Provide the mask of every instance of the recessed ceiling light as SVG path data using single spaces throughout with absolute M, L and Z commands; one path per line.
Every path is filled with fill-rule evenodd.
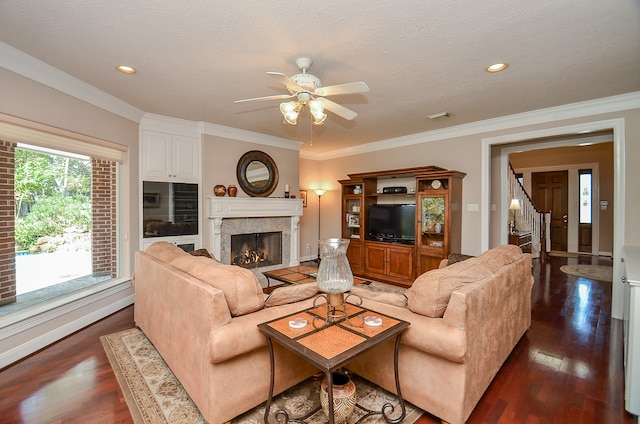
M 116 66 L 116 70 L 126 74 L 134 74 L 137 72 L 135 68 L 129 66 L 123 65 L 118 65 L 120 66 Z
M 494 73 L 502 71 L 508 68 L 510 64 L 504 63 L 497 63 L 487 67 L 486 70 L 487 72 Z

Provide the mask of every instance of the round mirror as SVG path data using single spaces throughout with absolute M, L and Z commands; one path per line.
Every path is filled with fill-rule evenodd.
M 265 153 L 260 151 L 249 151 L 242 156 L 237 165 L 237 179 L 242 190 L 249 195 L 253 197 L 265 197 L 269 195 L 274 191 L 278 181 L 278 172 L 277 167 L 273 159 Z

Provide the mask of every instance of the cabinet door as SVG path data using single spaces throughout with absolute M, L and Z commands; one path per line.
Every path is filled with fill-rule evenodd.
M 361 239 L 361 212 L 360 214 L 361 206 L 360 197 L 352 195 L 345 195 L 343 202 L 343 215 L 345 219 L 343 226 L 343 237 L 349 239 Z
M 381 246 L 372 244 L 367 244 L 365 247 L 365 263 L 366 271 L 372 273 L 382 274 L 386 274 L 386 247 Z
M 418 238 L 419 247 L 431 250 L 435 253 L 441 255 L 448 251 L 448 233 L 449 229 L 448 206 L 448 197 L 445 193 L 441 195 L 419 195 L 419 206 L 420 219 L 418 229 L 420 234 Z
M 390 247 L 387 249 L 388 271 L 388 275 L 391 277 L 395 277 L 405 279 L 411 279 L 413 272 L 413 249 L 409 249 L 400 247 Z
M 446 256 L 435 256 L 431 254 L 421 252 L 417 255 L 419 256 L 418 261 L 418 266 L 416 278 L 420 275 L 433 269 L 437 269 L 439 267 L 440 263 Z
M 353 274 L 361 274 L 363 271 L 363 247 L 361 242 L 351 241 L 348 247 L 346 255 L 350 265 Z
M 144 180 L 161 180 L 165 181 L 172 177 L 172 167 L 171 163 L 172 147 L 172 138 L 171 134 L 161 133 L 150 131 L 144 131 L 142 139 L 142 172 Z
M 199 151 L 199 140 L 192 137 L 174 135 L 172 138 L 172 173 L 174 178 L 184 181 L 193 181 L 197 182 L 200 168 L 199 163 L 200 158 Z

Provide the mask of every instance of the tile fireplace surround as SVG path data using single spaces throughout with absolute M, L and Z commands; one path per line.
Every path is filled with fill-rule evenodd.
M 210 221 L 211 229 L 209 249 L 222 263 L 230 264 L 230 235 L 257 232 L 282 231 L 283 235 L 282 250 L 282 264 L 275 267 L 284 267 L 295 266 L 299 264 L 299 221 L 303 211 L 302 199 L 296 199 L 252 197 L 219 197 L 207 197 L 207 217 Z M 268 270 L 265 266 L 255 273 L 261 277 L 261 272 Z

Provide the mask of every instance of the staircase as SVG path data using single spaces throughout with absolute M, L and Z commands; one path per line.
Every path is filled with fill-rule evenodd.
M 517 178 L 514 170 L 510 164 L 509 193 L 508 205 L 512 199 L 519 199 L 521 210 L 515 212 L 516 229 L 520 231 L 532 231 L 532 256 L 535 258 L 540 257 L 545 258 L 550 249 L 549 228 L 551 220 L 550 212 L 541 212 L 536 207 L 520 182 Z M 513 219 L 514 211 L 509 211 L 509 220 Z

